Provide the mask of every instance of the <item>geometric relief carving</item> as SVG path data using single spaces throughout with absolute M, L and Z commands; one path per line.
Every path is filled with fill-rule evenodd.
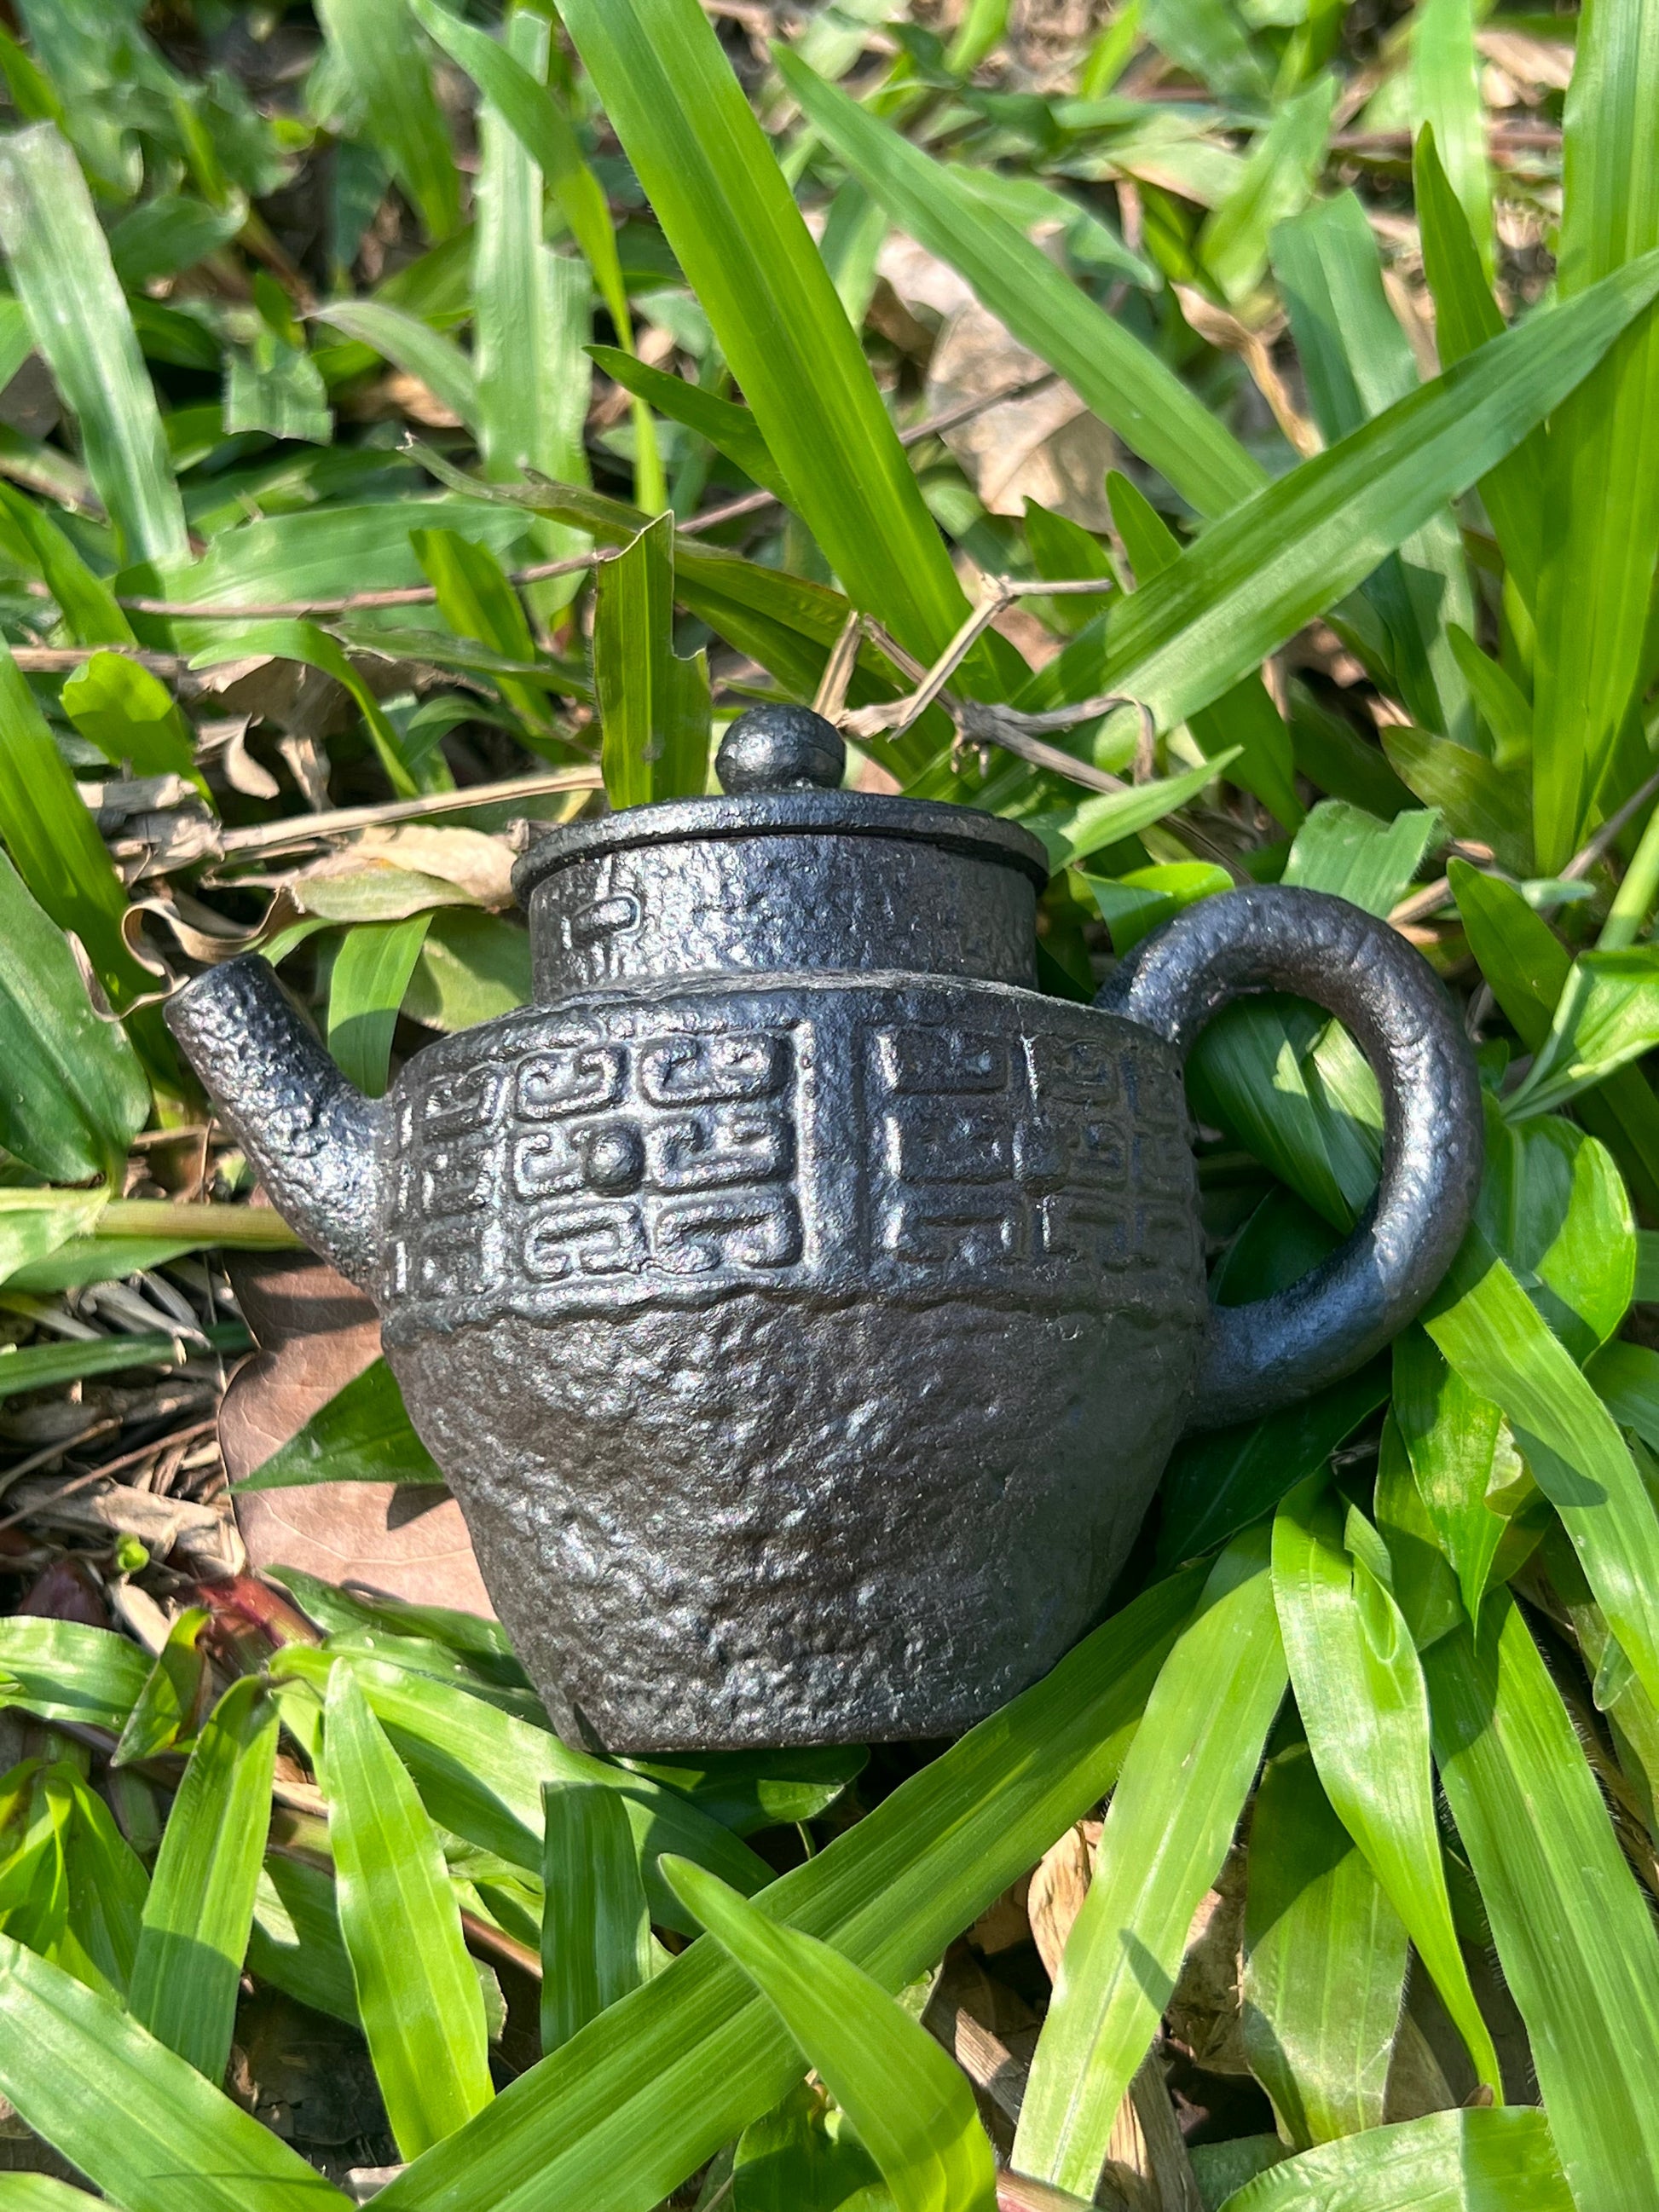
M 1111 1041 L 1048 1036 L 1009 1040 L 943 1024 L 874 1031 L 869 1057 L 876 1090 L 877 1241 L 894 1259 L 919 1267 L 1034 1270 L 1059 1262 L 1115 1269 L 1134 1264 L 1146 1249 L 1132 1104 L 1126 1097 L 1119 1055 Z
M 419 1296 L 463 1295 L 507 1273 L 540 1285 L 653 1273 L 688 1279 L 727 1268 L 771 1270 L 796 1264 L 803 1249 L 802 1212 L 793 1182 L 798 1148 L 792 1101 L 794 1056 L 787 1035 L 763 1031 L 665 1036 L 622 1042 L 577 1041 L 536 1048 L 509 1070 L 466 1070 L 434 1084 L 405 1127 L 392 1289 Z M 495 1224 L 495 1244 L 487 1250 L 477 1232 L 484 1218 Z

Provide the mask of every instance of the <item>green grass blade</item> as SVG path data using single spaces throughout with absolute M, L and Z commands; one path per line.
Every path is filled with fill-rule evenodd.
M 171 693 L 155 675 L 131 659 L 112 652 L 94 653 L 64 685 L 60 702 L 74 726 L 118 768 L 127 763 L 141 776 L 177 774 L 195 784 L 205 800 L 210 794 L 194 762 L 193 733 Z
M 448 239 L 459 228 L 460 215 L 459 179 L 419 33 L 404 0 L 320 0 L 316 14 L 344 76 L 363 106 L 368 136 L 385 155 L 435 242 Z
M 1423 1329 L 1412 1328 L 1396 1340 L 1393 1349 L 1393 1407 L 1419 1490 L 1458 1577 L 1465 1609 L 1478 1626 L 1480 1602 L 1506 1523 L 1486 1502 L 1504 1425 L 1500 1408 L 1477 1395 L 1462 1376 L 1450 1368 Z
M 1317 889 L 1343 898 L 1383 920 L 1408 892 L 1439 826 L 1434 812 L 1407 810 L 1387 823 L 1345 801 L 1327 799 L 1316 805 L 1296 836 L 1281 878 L 1286 884 Z
M 1190 719 L 1191 732 L 1206 756 L 1212 760 L 1237 746 L 1237 757 L 1231 763 L 1231 780 L 1255 793 L 1286 828 L 1295 832 L 1305 813 L 1294 787 L 1295 767 L 1290 734 L 1259 673 L 1254 673 Z M 1180 556 L 1179 540 L 1136 486 L 1115 471 L 1108 473 L 1107 486 L 1114 517 L 1139 586 L 1172 564 Z
M 1422 240 L 1425 272 L 1435 304 L 1437 346 L 1442 368 L 1450 368 L 1506 327 L 1491 291 L 1474 235 L 1437 156 L 1432 129 L 1426 126 L 1419 135 L 1413 171 L 1414 193 Z M 1541 550 L 1543 472 L 1548 453 L 1545 432 L 1538 427 L 1481 479 L 1480 489 L 1504 555 L 1507 569 L 1528 607 L 1534 600 Z
M 678 1903 L 655 1876 L 655 1859 L 665 1850 L 694 1858 L 747 1892 L 764 1887 L 770 1870 L 746 1845 L 672 1790 L 568 1747 L 556 1736 L 455 1689 L 378 1663 L 368 1653 L 345 1653 L 371 1707 L 412 1773 L 429 1814 L 442 1826 L 538 1875 L 544 1860 L 542 1786 L 547 1781 L 588 1781 L 615 1789 L 624 1799 L 654 1915 L 665 1926 L 679 1924 Z M 289 1646 L 272 1661 L 272 1674 L 325 1686 L 333 1661 L 323 1652 Z
M 1275 227 L 1299 213 L 1310 198 L 1323 161 L 1338 86 L 1334 77 L 1323 75 L 1281 105 L 1249 152 L 1237 185 L 1207 218 L 1199 240 L 1199 257 L 1230 301 L 1241 307 L 1259 287 L 1267 266 L 1269 239 Z
M 825 1943 L 777 1923 L 698 1867 L 671 1858 L 664 1871 L 684 1903 L 763 1993 L 854 2126 L 878 2166 L 898 2212 L 995 2212 L 994 2163 L 967 2077 L 927 2032 L 860 1970 Z
M 1357 196 L 1346 191 L 1279 228 L 1273 235 L 1273 258 L 1318 423 L 1328 443 L 1340 440 L 1417 389 L 1420 380 L 1410 344 L 1384 294 L 1380 250 Z M 1449 641 L 1449 625 L 1473 629 L 1474 599 L 1455 519 L 1443 508 L 1366 580 L 1365 594 L 1388 633 L 1397 687 L 1413 717 L 1467 744 L 1474 735 L 1468 685 Z
M 1268 1760 L 1255 1796 L 1250 1828 L 1244 1937 L 1243 2039 L 1252 2073 L 1269 2093 L 1283 2137 L 1298 2149 L 1381 2125 L 1390 2060 L 1403 1999 L 1408 1948 L 1406 1930 L 1367 1862 L 1332 1808 L 1307 1746 L 1297 1742 Z
M 358 2006 L 390 2123 L 403 2156 L 409 2160 L 453 2133 L 488 2104 L 493 2096 L 482 1990 L 465 1948 L 459 1908 L 435 1830 L 349 1667 L 339 1664 L 331 1675 L 325 1706 L 323 1781 L 329 1804 L 329 1834 L 337 1869 L 337 1903 L 341 1931 L 351 1961 Z
M 584 482 L 588 470 L 582 433 L 591 374 L 583 348 L 591 335 L 591 284 L 582 263 L 551 253 L 543 244 L 543 173 L 507 119 L 486 102 L 480 117 L 481 158 L 473 262 L 475 364 L 478 385 L 480 443 L 487 475 L 499 481 L 518 480 L 527 467 L 558 480 Z M 518 8 L 507 18 L 507 52 L 536 83 L 546 68 L 551 27 L 544 16 Z M 538 551 L 544 559 L 558 560 L 581 550 L 580 541 L 568 531 L 544 522 L 538 532 Z M 549 607 L 565 603 L 579 586 L 574 575 L 542 587 Z
M 471 360 L 458 344 L 403 308 L 374 300 L 335 301 L 317 311 L 319 319 L 367 346 L 400 369 L 416 378 L 470 429 L 477 430 L 480 417 L 477 378 Z
M 40 350 L 50 367 L 59 392 L 77 419 L 86 464 L 130 560 L 182 561 L 189 551 L 184 515 L 151 384 L 81 167 L 53 126 L 40 125 L 0 141 L 0 237 Z
M 940 165 L 816 75 L 786 49 L 778 50 L 777 66 L 809 119 L 902 229 L 963 275 L 984 304 L 1024 343 L 1066 378 L 1087 404 L 1203 514 L 1220 515 L 1253 497 L 1265 481 L 1260 466 L 1164 363 L 1062 274 L 1044 253 Z M 763 427 L 793 484 L 797 471 L 768 425 Z
M 755 481 L 786 504 L 793 504 L 789 490 L 750 409 L 649 365 L 617 347 L 594 344 L 586 350 L 605 372 L 655 409 L 704 437 Z
M 1549 519 L 1538 583 L 1534 781 L 1539 870 L 1553 874 L 1573 852 L 1596 801 L 1599 783 L 1644 665 L 1644 641 L 1659 536 L 1659 470 L 1653 465 L 1650 429 L 1659 407 L 1659 325 L 1650 318 L 1627 332 L 1551 421 L 1544 508 Z M 1597 0 L 1583 15 L 1565 113 L 1563 210 L 1558 287 L 1565 303 L 1659 244 L 1659 141 L 1650 125 L 1659 101 L 1659 38 L 1648 0 Z
M 1478 1642 L 1465 1626 L 1425 1651 L 1437 1765 L 1487 1912 L 1504 1976 L 1525 2022 L 1552 2133 L 1576 2202 L 1603 2212 L 1644 2212 L 1659 2193 L 1659 2109 L 1649 2086 L 1659 2076 L 1659 1938 L 1618 1844 L 1571 1721 L 1518 1609 L 1501 1589 L 1488 1597 Z
M 236 1486 L 238 1490 L 257 1490 L 339 1480 L 400 1481 L 421 1486 L 440 1482 L 442 1475 L 412 1429 L 398 1384 L 385 1360 L 379 1358 L 324 1404 L 296 1433 Z
M 616 1790 L 587 1782 L 549 1782 L 543 1786 L 546 1826 L 543 1875 L 545 1899 L 542 1931 L 541 2041 L 544 2055 L 557 2048 L 651 1976 L 652 1943 L 648 1908 L 625 1807 Z
M 764 137 L 697 0 L 569 0 L 562 15 L 667 237 L 796 499 L 799 511 L 856 605 L 877 614 L 909 650 L 928 658 L 940 651 L 967 611 L 963 592 L 831 281 Z M 989 654 L 968 665 L 963 680 L 973 689 L 975 666 L 989 669 Z
M 1622 1437 L 1595 1392 L 1511 1273 L 1474 1228 L 1425 1319 L 1429 1334 L 1474 1393 L 1502 1408 L 1535 1480 L 1558 1510 L 1607 1621 L 1650 1695 L 1659 1701 L 1659 1517 Z
M 125 1638 L 108 1631 L 72 1622 L 18 1614 L 0 1620 L 0 1706 L 23 1710 L 39 1719 L 102 1728 L 118 1736 L 144 1687 L 149 1669 L 147 1655 Z
M 1576 2212 L 1543 2112 L 1518 2107 L 1445 2112 L 1328 2144 L 1275 2166 L 1224 2200 L 1224 2212 Z
M 1447 179 L 1469 226 L 1484 276 L 1489 279 L 1495 255 L 1491 179 L 1486 147 L 1486 120 L 1479 81 L 1480 61 L 1475 45 L 1477 15 L 1472 0 L 1419 0 L 1413 35 L 1411 93 L 1414 128 L 1430 128 Z
M 204 1725 L 174 1801 L 155 1869 L 131 1982 L 130 2004 L 134 2018 L 216 2085 L 228 2063 L 240 1978 L 265 1844 L 278 1727 L 277 1709 L 255 1678 L 233 1683 Z
M 1026 817 L 1023 825 L 1040 839 L 1047 850 L 1052 871 L 1056 873 L 1139 832 L 1187 803 L 1233 763 L 1238 750 L 1232 747 L 1200 768 Z
M 1172 566 L 1130 596 L 1115 613 L 1098 674 L 1100 689 L 1119 690 L 1146 703 L 1164 727 L 1172 726 L 1240 679 L 1319 611 L 1338 602 L 1453 496 L 1482 475 L 1582 380 L 1620 331 L 1646 308 L 1659 287 L 1659 254 L 1650 255 L 1569 304 L 1505 334 L 1212 525 Z
M 1012 2157 L 1018 2170 L 1092 2199 L 1120 2103 L 1151 2042 L 1176 1981 L 1194 1913 L 1221 1865 L 1261 1760 L 1265 1737 L 1283 1696 L 1287 1675 L 1273 1606 L 1267 1532 L 1258 1528 L 1236 1540 L 1212 1570 L 1200 1610 L 1164 1664 L 1111 1802 L 1088 1896 L 1072 1932 L 1032 2064 Z
M 13 1395 L 144 1365 L 177 1366 L 179 1339 L 156 1333 L 36 1345 L 0 1352 L 0 1401 Z M 135 1262 L 133 1239 L 96 1240 L 110 1247 L 110 1262 L 93 1279 L 116 1279 L 132 1272 Z M 245 1328 L 236 1324 L 218 1324 L 206 1332 L 215 1349 L 229 1354 L 247 1349 L 251 1340 Z M 182 1240 L 182 1249 L 197 1249 L 191 1240 Z M 169 1245 L 164 1256 L 172 1256 L 181 1246 Z M 0 1667 L 6 1662 L 0 1650 Z
M 1405 726 L 1395 726 L 1387 732 L 1383 747 L 1391 765 L 1416 796 L 1443 813 L 1449 828 L 1462 837 L 1490 845 L 1503 865 L 1522 877 L 1533 872 L 1534 854 L 1531 814 L 1523 779 L 1501 770 L 1473 746 Z
M 330 1051 L 345 1075 L 368 1097 L 380 1097 L 387 1086 L 392 1037 L 402 1004 L 433 916 L 430 908 L 393 922 L 362 924 L 348 931 L 331 971 L 327 1016 L 327 1041 Z
M 320 2212 L 350 2203 L 283 2141 L 223 2095 L 117 2005 L 3 1936 L 0 1937 L 0 2087 L 24 2119 L 127 2212 Z
M 151 1668 L 143 1689 L 124 1729 L 112 1763 L 116 1765 L 147 1759 L 172 1748 L 182 1739 L 193 1736 L 201 1707 L 211 1680 L 208 1654 L 201 1647 L 201 1633 L 212 1616 L 206 1607 L 185 1607 L 173 1621 L 162 1649 Z
M 1514 887 L 1455 858 L 1449 863 L 1449 877 L 1470 945 L 1499 1005 L 1528 1052 L 1541 1049 L 1571 968 L 1571 957 L 1546 922 L 1531 910 Z M 1650 1211 L 1659 1212 L 1659 1099 L 1639 1069 L 1620 1070 L 1595 1091 L 1579 1097 L 1575 1110 L 1586 1127 L 1612 1147 L 1635 1194 Z
M 349 1957 L 339 1930 L 333 1874 L 308 1862 L 269 1851 L 260 1876 L 247 1954 L 248 1971 L 307 2006 L 358 2028 L 361 2022 Z
M 594 680 L 603 727 L 602 763 L 610 804 L 617 809 L 666 799 L 702 794 L 707 782 L 709 731 L 706 671 L 674 655 L 672 639 L 675 555 L 674 518 L 665 514 L 643 531 L 628 549 L 600 568 L 596 586 L 592 647 Z
M 96 2201 L 86 2192 L 78 2191 L 62 2182 L 40 2174 L 15 2173 L 0 2176 L 0 2212 L 83 2212 Z
M 770 1915 L 831 1943 L 889 1990 L 900 1990 L 1114 1781 L 1161 1661 L 1198 1595 L 1196 1576 L 1162 1583 L 1084 1641 L 1042 1682 L 984 1723 L 768 1893 Z M 390 2185 L 381 2212 L 543 2212 L 577 2203 L 586 2212 L 646 2212 L 744 2127 L 774 2105 L 799 2075 L 799 2063 L 762 2000 L 713 1946 L 698 1946 L 503 2093 L 489 2112 Z
M 1300 1486 L 1281 1504 L 1273 1524 L 1273 1566 L 1275 1601 L 1292 1684 L 1321 1782 L 1340 1821 L 1361 1849 L 1426 1966 L 1482 2080 L 1501 2100 L 1502 2084 L 1492 2041 L 1472 1990 L 1453 1923 L 1436 1820 L 1427 1694 L 1410 1634 L 1389 1592 L 1343 1545 L 1343 1513 L 1338 1497 L 1311 1484 Z
M 0 647 L 0 832 L 24 884 L 60 930 L 73 930 L 80 939 L 112 1003 L 118 1007 L 154 982 L 130 956 L 119 927 L 128 902 L 93 819 L 9 648 Z
M 1158 1556 L 1159 1566 L 1166 1570 L 1228 1540 L 1277 1504 L 1293 1486 L 1325 1465 L 1333 1452 L 1387 1400 L 1389 1382 L 1385 1364 L 1376 1362 L 1331 1389 L 1258 1421 L 1195 1436 L 1181 1443 L 1164 1478 Z
M 515 14 L 507 40 L 500 43 L 434 0 L 410 0 L 414 13 L 434 41 L 469 76 L 555 192 L 618 331 L 629 331 L 630 319 L 616 243 L 603 190 L 583 157 L 574 131 L 544 83 L 547 43 L 521 27 L 527 10 Z
M 124 1031 L 95 1016 L 61 930 L 53 925 L 9 861 L 0 854 L 0 937 L 8 955 L 0 973 L 0 1146 L 40 1174 L 66 1183 L 100 1176 L 118 1185 L 131 1139 L 143 1127 L 149 1112 L 149 1086 Z
M 118 1993 L 128 1990 L 142 1934 L 142 1921 L 150 1881 L 146 1868 L 116 1825 L 104 1798 L 71 1770 L 64 1777 L 70 1809 L 64 1843 L 70 1930 L 97 1971 Z

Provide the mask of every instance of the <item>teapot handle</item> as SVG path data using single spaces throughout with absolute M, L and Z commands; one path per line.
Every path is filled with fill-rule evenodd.
M 1285 991 L 1311 1000 L 1342 1021 L 1364 1051 L 1378 1079 L 1385 1113 L 1380 1182 L 1369 1207 L 1345 1243 L 1298 1282 L 1243 1306 L 1212 1307 L 1191 1427 L 1210 1428 L 1255 1417 L 1336 1381 L 1372 1357 L 1413 1318 L 1437 1285 L 1460 1244 L 1476 1202 L 1484 1161 L 1482 1103 L 1471 1048 L 1445 990 L 1424 958 L 1388 925 L 1336 896 L 1283 886 L 1249 886 L 1199 902 L 1133 949 L 1098 995 L 1096 1006 L 1153 1030 L 1184 1059 L 1200 1030 L 1228 1002 L 1255 992 Z

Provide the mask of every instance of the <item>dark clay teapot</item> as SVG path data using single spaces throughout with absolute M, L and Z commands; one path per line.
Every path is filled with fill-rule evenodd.
M 373 1295 L 411 1419 L 461 1501 L 493 1600 L 562 1735 L 621 1753 L 947 1735 L 964 1729 L 1042 1674 L 1097 1616 L 1182 1431 L 1254 1416 L 1337 1379 L 1376 1352 L 1422 1305 L 1461 1241 L 1480 1177 L 1480 1105 L 1468 1047 L 1437 979 L 1394 931 L 1340 899 L 1302 890 L 1250 887 L 1200 903 L 1135 950 L 1090 1011 L 1034 990 L 1035 901 L 1048 872 L 1042 848 L 1019 827 L 965 808 L 842 791 L 838 735 L 805 710 L 764 708 L 732 726 L 717 763 L 726 796 L 652 805 L 547 834 L 517 865 L 514 886 L 531 918 L 536 1005 L 422 1049 L 376 1104 L 352 1090 L 258 957 L 216 967 L 172 1000 L 168 1022 L 294 1227 Z M 1382 1180 L 1370 1212 L 1342 1249 L 1294 1287 L 1243 1308 L 1209 1305 L 1181 1066 L 1198 1029 L 1230 999 L 1265 988 L 1310 997 L 1343 1019 L 1376 1069 L 1387 1112 Z

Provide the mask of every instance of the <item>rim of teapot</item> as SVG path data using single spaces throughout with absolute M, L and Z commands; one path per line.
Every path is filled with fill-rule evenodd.
M 536 840 L 514 866 L 512 889 L 522 907 L 538 885 L 564 866 L 612 852 L 665 844 L 795 834 L 862 836 L 915 842 L 1023 872 L 1042 890 L 1052 872 L 1042 842 L 1023 827 L 977 809 L 951 803 L 842 789 L 846 748 L 835 726 L 807 708 L 769 706 L 750 711 L 732 724 L 719 749 L 715 770 L 723 787 L 721 794 L 660 801 L 551 829 Z

